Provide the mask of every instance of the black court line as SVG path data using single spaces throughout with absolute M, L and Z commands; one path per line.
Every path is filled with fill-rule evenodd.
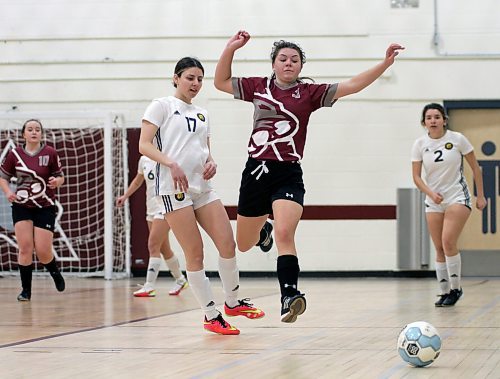
M 118 322 L 113 324 L 94 327 L 65 332 L 50 335 L 31 339 L 14 342 L 0 345 L 0 349 L 5 348 L 22 345 L 26 344 L 60 337 L 88 332 L 98 330 L 119 326 L 141 322 L 143 321 L 155 319 L 167 316 L 179 314 L 199 309 L 198 307 L 195 308 L 182 310 L 182 311 L 166 313 L 158 315 L 130 320 Z M 270 296 L 276 296 L 276 293 L 266 295 L 253 298 L 255 299 L 264 298 Z

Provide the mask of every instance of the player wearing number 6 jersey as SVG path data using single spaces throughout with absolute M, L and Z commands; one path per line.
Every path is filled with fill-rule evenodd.
M 221 279 L 225 296 L 225 313 L 229 316 L 241 315 L 250 318 L 259 318 L 264 316 L 264 312 L 256 308 L 245 299 L 238 301 L 239 275 L 235 254 L 235 244 L 229 219 L 224 207 L 210 184 L 210 180 L 216 173 L 217 166 L 211 156 L 209 143 L 210 131 L 207 111 L 193 104 L 192 101 L 201 89 L 204 72 L 203 66 L 197 59 L 186 57 L 177 62 L 173 79 L 176 95 L 154 100 L 147 108 L 143 117 L 139 146 L 140 152 L 156 162 L 156 198 L 160 205 L 170 226 L 185 253 L 188 282 L 205 314 L 204 329 L 215 333 L 232 335 L 239 334 L 239 330 L 225 321 L 221 314 L 216 308 L 209 281 L 205 274 L 203 263 L 204 258 L 203 243 L 198 224 L 204 229 L 213 241 L 219 252 L 219 275 Z
M 144 155 L 139 160 L 137 173 L 125 193 L 116 199 L 116 206 L 122 207 L 126 200 L 131 196 L 146 182 L 146 219 L 149 231 L 148 245 L 149 255 L 149 259 L 146 277 L 146 282 L 141 288 L 134 292 L 134 297 L 156 297 L 155 285 L 159 272 L 163 256 L 170 271 L 175 280 L 174 284 L 168 295 L 178 296 L 182 290 L 186 288 L 188 284 L 180 269 L 179 261 L 170 246 L 169 237 L 170 227 L 164 217 L 164 213 L 155 198 L 156 168 L 156 163 Z
M 441 290 L 436 306 L 453 306 L 459 300 L 463 293 L 461 286 L 461 258 L 457 246 L 459 236 L 471 212 L 471 204 L 470 193 L 463 172 L 463 156 L 471 167 L 477 190 L 476 208 L 482 210 L 487 204 L 484 196 L 482 175 L 471 144 L 463 134 L 447 130 L 447 116 L 444 108 L 440 104 L 432 103 L 425 106 L 422 113 L 421 123 L 426 128 L 427 133 L 415 141 L 412 150 L 412 162 L 413 178 L 416 185 L 426 196 L 425 203 L 428 228 L 436 250 L 436 275 Z M 421 176 L 423 166 L 425 173 L 425 182 Z
M 18 301 L 31 301 L 33 251 L 37 256 L 40 262 L 46 267 L 53 279 L 57 290 L 61 292 L 65 290 L 65 282 L 57 266 L 52 247 L 56 216 L 55 195 L 56 189 L 64 183 L 64 179 L 61 162 L 55 149 L 42 143 L 43 129 L 40 120 L 30 119 L 23 124 L 21 131 L 22 136 L 25 140 L 25 144 L 9 151 L 0 167 L 0 186 L 7 198 L 12 204 L 12 215 L 16 237 L 19 247 L 18 263 L 23 291 L 17 297 Z M 16 191 L 14 192 L 10 189 L 9 182 L 11 178 L 16 178 Z

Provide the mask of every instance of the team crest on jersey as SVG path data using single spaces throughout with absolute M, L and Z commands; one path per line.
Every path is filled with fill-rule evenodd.
M 445 144 L 445 149 L 450 150 L 453 148 L 453 144 L 450 142 L 449 142 Z
M 293 98 L 300 99 L 301 95 L 300 97 L 300 88 L 298 88 L 293 92 L 292 96 Z
M 174 194 L 176 195 L 174 196 L 177 201 L 183 201 L 185 198 L 185 194 L 183 193 L 176 193 L 178 194 Z
M 204 122 L 205 120 L 205 116 L 203 114 L 199 113 L 197 115 L 198 119 L 200 119 L 200 121 Z

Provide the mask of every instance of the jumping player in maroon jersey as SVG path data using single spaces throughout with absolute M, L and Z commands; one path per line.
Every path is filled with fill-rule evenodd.
M 372 83 L 390 66 L 403 47 L 398 44 L 392 44 L 387 48 L 384 60 L 370 69 L 344 82 L 332 84 L 305 83 L 299 76 L 305 61 L 305 54 L 297 44 L 281 40 L 274 43 L 271 55 L 273 73 L 271 77 L 233 78 L 231 69 L 234 53 L 249 41 L 250 35 L 245 31 L 239 31 L 229 39 L 216 67 L 214 82 L 217 89 L 233 95 L 237 99 L 254 103 L 253 129 L 248 146 L 249 157 L 242 175 L 238 208 L 236 240 L 240 251 L 244 252 L 257 244 L 264 251 L 269 251 L 273 243 L 272 232 L 273 226 L 267 219 L 273 213 L 275 235 L 278 252 L 277 270 L 281 291 L 281 322 L 294 322 L 306 309 L 306 298 L 297 288 L 299 268 L 295 243 L 295 232 L 303 211 L 304 188 L 301 165 L 309 118 L 312 112 L 322 107 L 331 107 L 337 99 L 360 91 Z
M 40 262 L 46 267 L 53 279 L 57 290 L 61 292 L 65 290 L 65 282 L 58 268 L 52 252 L 53 235 L 56 217 L 55 190 L 64 183 L 64 177 L 60 160 L 55 149 L 42 143 L 43 128 L 40 120 L 30 119 L 24 123 L 21 133 L 26 142 L 23 146 L 17 147 L 9 151 L 0 167 L 0 186 L 7 198 L 12 204 L 12 214 L 15 234 L 19 248 L 18 264 L 21 276 L 22 291 L 17 298 L 20 301 L 29 301 L 31 297 L 32 271 L 33 252 L 35 252 Z M 17 180 L 15 193 L 10 189 L 9 182 L 14 176 Z

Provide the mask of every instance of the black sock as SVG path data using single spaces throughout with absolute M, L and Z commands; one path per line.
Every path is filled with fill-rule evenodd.
M 57 266 L 55 257 L 48 263 L 44 264 L 45 268 L 52 274 L 54 273 L 58 273 L 59 271 L 58 267 Z
M 32 266 L 31 264 L 27 266 L 20 265 L 18 266 L 19 268 L 21 279 L 23 291 L 25 291 L 31 294 L 32 282 Z
M 299 292 L 297 288 L 298 278 L 300 270 L 297 256 L 293 255 L 282 255 L 278 256 L 277 265 L 277 270 L 278 278 L 280 285 L 282 299 L 285 296 L 294 296 Z

